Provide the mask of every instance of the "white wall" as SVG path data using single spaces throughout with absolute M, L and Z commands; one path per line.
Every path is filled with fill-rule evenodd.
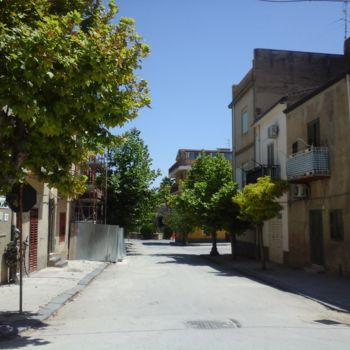
M 274 144 L 274 157 L 275 165 L 280 165 L 280 173 L 282 179 L 286 179 L 287 144 L 286 116 L 283 112 L 287 106 L 283 103 L 279 103 L 268 112 L 254 125 L 255 131 L 255 153 L 256 161 L 261 164 L 267 164 L 268 157 L 267 154 L 267 146 L 272 143 Z M 284 208 L 281 213 L 281 239 L 282 240 L 281 244 L 283 251 L 287 252 L 289 251 L 288 228 L 288 212 L 287 208 L 288 194 L 286 193 L 281 197 L 279 201 Z M 264 234 L 264 245 L 272 249 L 270 246 L 272 232 L 270 232 L 271 222 L 266 222 L 264 225 L 263 236 Z M 278 136 L 275 138 L 268 138 L 268 129 L 272 124 L 277 124 L 279 129 Z M 279 258 L 274 262 L 283 263 Z

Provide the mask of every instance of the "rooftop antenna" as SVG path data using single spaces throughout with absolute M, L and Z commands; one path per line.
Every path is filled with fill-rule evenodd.
M 348 0 L 344 0 L 343 7 L 343 11 L 344 17 L 342 18 L 344 21 L 344 27 L 345 25 L 344 32 L 344 42 L 347 38 L 348 34 Z
M 321 2 L 339 2 L 343 3 L 343 9 L 342 11 L 344 16 L 340 20 L 344 20 L 344 40 L 346 40 L 348 35 L 348 4 L 350 0 L 258 0 L 263 2 L 278 3 L 287 3 L 306 2 L 312 2 L 310 1 L 316 2 L 314 1 Z

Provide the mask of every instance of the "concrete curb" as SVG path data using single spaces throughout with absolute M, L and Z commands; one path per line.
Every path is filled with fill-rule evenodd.
M 37 321 L 38 324 L 44 321 L 58 312 L 58 310 L 66 304 L 70 300 L 85 288 L 89 284 L 111 264 L 106 263 L 101 266 L 97 268 L 82 278 L 75 287 L 69 289 L 61 293 L 57 296 L 53 298 L 50 302 L 43 307 L 40 307 L 37 315 L 31 318 L 32 321 Z M 16 336 L 20 333 L 29 329 L 33 328 L 33 326 L 15 327 L 11 325 L 2 325 L 0 328 L 0 341 L 4 340 L 8 340 Z
M 105 263 L 105 264 L 97 268 L 81 279 L 76 286 L 63 292 L 54 298 L 44 307 L 39 308 L 38 316 L 32 318 L 38 320 L 43 321 L 55 314 L 58 310 L 82 290 L 89 284 L 91 283 L 93 279 L 103 272 L 109 264 Z
M 349 311 L 345 309 L 342 305 L 338 304 L 331 300 L 324 301 L 317 298 L 312 297 L 306 294 L 304 290 L 283 282 L 270 276 L 266 276 L 260 273 L 245 268 L 234 266 L 234 264 L 228 265 L 223 262 L 217 260 L 213 257 L 206 255 L 201 255 L 201 257 L 209 261 L 214 264 L 221 266 L 227 270 L 232 270 L 236 271 L 245 276 L 250 277 L 257 281 L 262 282 L 270 286 L 278 289 L 283 291 L 293 293 L 318 303 L 331 310 L 335 311 L 349 314 Z

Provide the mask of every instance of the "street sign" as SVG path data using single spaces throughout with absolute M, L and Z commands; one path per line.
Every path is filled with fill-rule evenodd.
M 36 191 L 31 185 L 27 184 L 23 184 L 22 210 L 23 212 L 27 212 L 28 211 L 36 204 L 37 198 L 37 193 Z M 6 196 L 6 201 L 10 208 L 15 212 L 19 212 L 20 210 L 20 184 L 15 184 L 12 188 L 11 192 L 9 192 Z

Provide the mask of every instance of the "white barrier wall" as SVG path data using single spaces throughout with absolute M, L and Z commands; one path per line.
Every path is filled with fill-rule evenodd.
M 84 222 L 80 222 L 78 223 L 72 223 L 71 226 L 70 245 L 69 250 L 69 259 L 74 260 L 81 260 L 102 261 L 115 262 L 122 259 L 125 255 L 124 240 L 124 234 L 123 229 L 117 226 L 111 225 L 96 224 Z

